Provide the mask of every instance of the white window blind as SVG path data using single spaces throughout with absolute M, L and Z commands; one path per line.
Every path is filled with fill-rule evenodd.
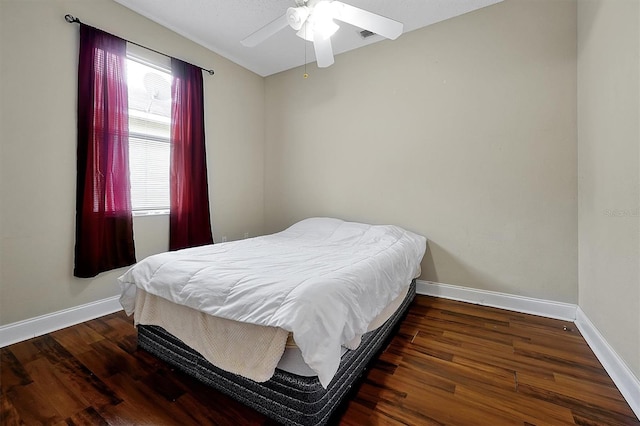
M 131 191 L 132 205 L 133 210 L 139 211 L 144 210 L 164 210 L 169 209 L 169 190 L 168 186 L 169 178 L 169 143 L 130 136 L 129 142 Z
M 132 207 L 135 213 L 166 212 L 169 208 L 169 185 L 170 139 L 171 77 L 169 70 L 149 63 L 134 56 L 129 56 L 127 63 L 127 78 L 129 98 L 129 161 Z

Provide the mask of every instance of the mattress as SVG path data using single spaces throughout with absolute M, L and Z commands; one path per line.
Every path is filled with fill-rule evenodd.
M 388 339 L 403 317 L 415 295 L 415 279 L 400 306 L 390 318 L 378 328 L 363 335 L 360 346 L 355 350 L 350 350 L 342 355 L 337 372 L 325 390 L 317 377 L 305 377 L 293 374 L 277 369 L 271 380 L 261 383 L 221 370 L 210 363 L 201 355 L 161 327 L 140 325 L 138 329 L 138 346 L 186 373 L 283 424 L 301 426 L 326 424 L 365 370 L 368 364 L 384 347 Z

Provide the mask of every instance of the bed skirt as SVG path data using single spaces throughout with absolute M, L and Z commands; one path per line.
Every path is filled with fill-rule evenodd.
M 210 363 L 197 352 L 160 327 L 148 325 L 138 325 L 138 346 L 182 371 L 283 424 L 301 426 L 326 424 L 334 412 L 362 374 L 371 360 L 382 350 L 385 343 L 401 320 L 415 296 L 415 279 L 403 302 L 396 312 L 380 327 L 362 336 L 362 342 L 356 350 L 346 352 L 342 357 L 339 369 L 327 389 L 323 388 L 316 377 L 305 377 L 292 374 L 278 369 L 270 380 L 261 383 L 221 370 Z

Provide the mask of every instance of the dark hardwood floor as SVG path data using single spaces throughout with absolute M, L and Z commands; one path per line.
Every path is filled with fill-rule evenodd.
M 397 335 L 386 350 L 372 366 L 357 393 L 349 402 L 340 423 L 346 425 L 640 425 L 630 408 L 572 323 L 418 295 Z M 120 312 L 1 349 L 0 424 L 105 425 L 257 425 L 274 424 L 263 416 L 177 371 L 136 347 L 136 332 L 130 319 Z

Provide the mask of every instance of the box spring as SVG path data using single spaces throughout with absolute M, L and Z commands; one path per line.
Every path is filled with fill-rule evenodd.
M 138 325 L 138 346 L 186 373 L 283 424 L 301 426 L 326 424 L 356 381 L 364 372 L 368 364 L 384 347 L 390 336 L 405 314 L 415 295 L 415 279 L 403 302 L 396 312 L 380 327 L 362 336 L 362 342 L 356 350 L 346 352 L 342 357 L 339 369 L 327 389 L 323 388 L 316 377 L 303 377 L 277 369 L 271 379 L 262 384 L 217 368 L 180 340 L 158 326 Z

